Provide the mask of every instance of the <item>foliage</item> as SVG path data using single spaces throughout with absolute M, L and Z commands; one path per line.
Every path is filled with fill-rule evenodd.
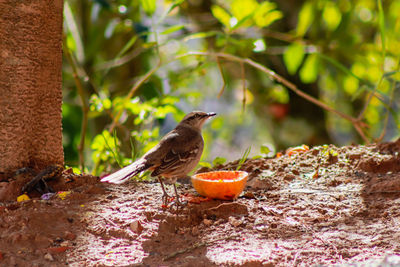
M 232 0 L 224 1 L 145 0 L 137 1 L 118 0 L 114 1 L 101 0 L 89 1 L 66 0 L 64 9 L 65 25 L 64 103 L 63 108 L 64 142 L 67 164 L 77 166 L 79 156 L 82 170 L 86 164 L 96 174 L 109 171 L 115 164 L 125 165 L 144 153 L 181 119 L 185 112 L 195 109 L 215 111 L 220 114 L 206 128 L 204 134 L 206 145 L 204 159 L 216 158 L 212 164 L 221 164 L 223 158 L 230 160 L 240 157 L 243 147 L 264 145 L 263 156 L 274 150 L 303 143 L 310 144 L 364 142 L 390 139 L 399 135 L 399 79 L 399 52 L 400 2 L 394 0 L 385 2 L 369 0 L 344 1 L 312 0 L 295 2 L 289 6 L 283 1 Z
M 248 147 L 245 151 L 242 156 L 239 160 L 238 165 L 236 169 L 236 170 L 240 170 L 240 169 L 247 159 L 250 153 L 251 149 L 251 147 Z

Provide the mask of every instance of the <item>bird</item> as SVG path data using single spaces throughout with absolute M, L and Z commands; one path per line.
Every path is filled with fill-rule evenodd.
M 204 124 L 208 119 L 215 116 L 215 112 L 192 111 L 184 116 L 184 117 L 174 129 L 168 133 L 160 140 L 158 144 L 151 149 L 140 158 L 129 165 L 109 175 L 102 178 L 100 182 L 106 182 L 114 184 L 121 184 L 142 172 L 147 170 L 152 171 L 151 176 L 157 177 L 163 192 L 162 200 L 164 206 L 168 206 L 168 200 L 170 197 L 166 191 L 163 183 L 163 179 L 167 179 L 173 184 L 176 197 L 176 204 L 182 205 L 179 199 L 179 195 L 176 188 L 175 181 L 179 178 L 183 178 L 196 167 L 201 157 L 204 147 L 204 143 L 201 131 Z

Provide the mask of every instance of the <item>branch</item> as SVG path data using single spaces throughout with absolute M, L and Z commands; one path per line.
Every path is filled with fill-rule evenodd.
M 229 60 L 242 63 L 245 63 L 267 74 L 271 79 L 276 81 L 282 84 L 294 92 L 298 95 L 304 98 L 310 102 L 330 112 L 334 113 L 343 118 L 349 121 L 353 124 L 357 131 L 364 140 L 365 142 L 369 143 L 369 141 L 364 134 L 361 129 L 366 128 L 367 124 L 363 122 L 358 118 L 355 118 L 351 116 L 341 112 L 331 107 L 312 96 L 298 89 L 297 86 L 284 78 L 270 69 L 248 58 L 243 58 L 235 56 L 230 54 L 222 53 L 215 53 L 195 51 L 193 52 L 189 52 L 185 54 L 178 56 L 175 60 L 182 57 L 191 56 L 207 56 L 223 58 Z
M 216 61 L 217 63 L 218 69 L 220 73 L 222 80 L 223 83 L 220 90 L 218 94 L 218 98 L 220 98 L 222 95 L 224 91 L 226 86 L 226 82 L 221 63 L 218 57 L 216 57 Z
M 245 70 L 244 63 L 242 62 L 240 62 L 241 71 L 242 87 L 243 93 L 242 106 L 242 110 L 243 114 L 245 112 L 246 102 L 247 102 L 246 95 L 246 85 L 245 74 Z
M 351 122 L 356 130 L 364 141 L 364 142 L 369 143 L 369 139 L 365 136 L 363 129 L 369 126 L 366 123 L 362 122 L 360 117 L 356 118 L 346 114 L 333 108 L 314 97 L 302 91 L 294 84 L 284 78 L 270 69 L 248 58 L 243 58 L 229 54 L 223 53 L 217 53 L 196 51 L 192 51 L 175 57 L 164 64 L 166 65 L 185 57 L 192 56 L 207 56 L 215 58 L 220 68 L 218 59 L 221 58 L 240 63 L 249 65 L 267 74 L 270 78 L 283 85 L 308 101 Z M 132 88 L 126 98 L 128 99 L 132 97 L 139 87 L 146 81 L 163 65 L 159 59 L 158 64 L 146 73 Z M 121 109 L 118 114 L 113 118 L 113 122 L 109 131 L 113 131 L 123 111 Z
M 126 99 L 128 99 L 132 98 L 132 97 L 140 86 L 150 78 L 161 66 L 161 60 L 159 60 L 158 64 L 146 73 L 142 78 L 137 81 L 131 89 L 126 97 Z M 123 110 L 120 110 L 117 114 L 113 119 L 113 122 L 109 130 L 110 134 L 112 132 L 118 123 L 118 121 L 122 114 Z

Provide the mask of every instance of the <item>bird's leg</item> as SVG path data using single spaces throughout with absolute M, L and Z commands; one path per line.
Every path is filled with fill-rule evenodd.
M 163 199 L 163 205 L 167 206 L 168 204 L 168 198 L 170 197 L 166 191 L 163 183 L 160 177 L 157 177 L 159 182 L 160 182 L 161 187 L 163 192 L 162 201 Z
M 178 191 L 177 193 L 176 183 L 173 184 L 173 185 L 176 197 L 176 203 L 178 206 L 182 206 L 181 207 L 186 205 L 187 203 L 187 201 L 181 202 L 179 196 Z
M 179 206 L 183 205 L 182 204 L 180 201 L 178 191 L 177 193 L 176 183 L 173 183 L 174 190 L 176 197 L 176 201 Z

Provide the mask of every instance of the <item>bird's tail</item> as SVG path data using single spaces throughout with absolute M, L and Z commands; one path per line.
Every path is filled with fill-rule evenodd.
M 101 182 L 105 182 L 117 184 L 120 184 L 126 181 L 130 178 L 149 168 L 148 164 L 146 164 L 146 160 L 142 158 L 127 166 L 121 169 L 116 172 L 109 175 L 101 179 Z

